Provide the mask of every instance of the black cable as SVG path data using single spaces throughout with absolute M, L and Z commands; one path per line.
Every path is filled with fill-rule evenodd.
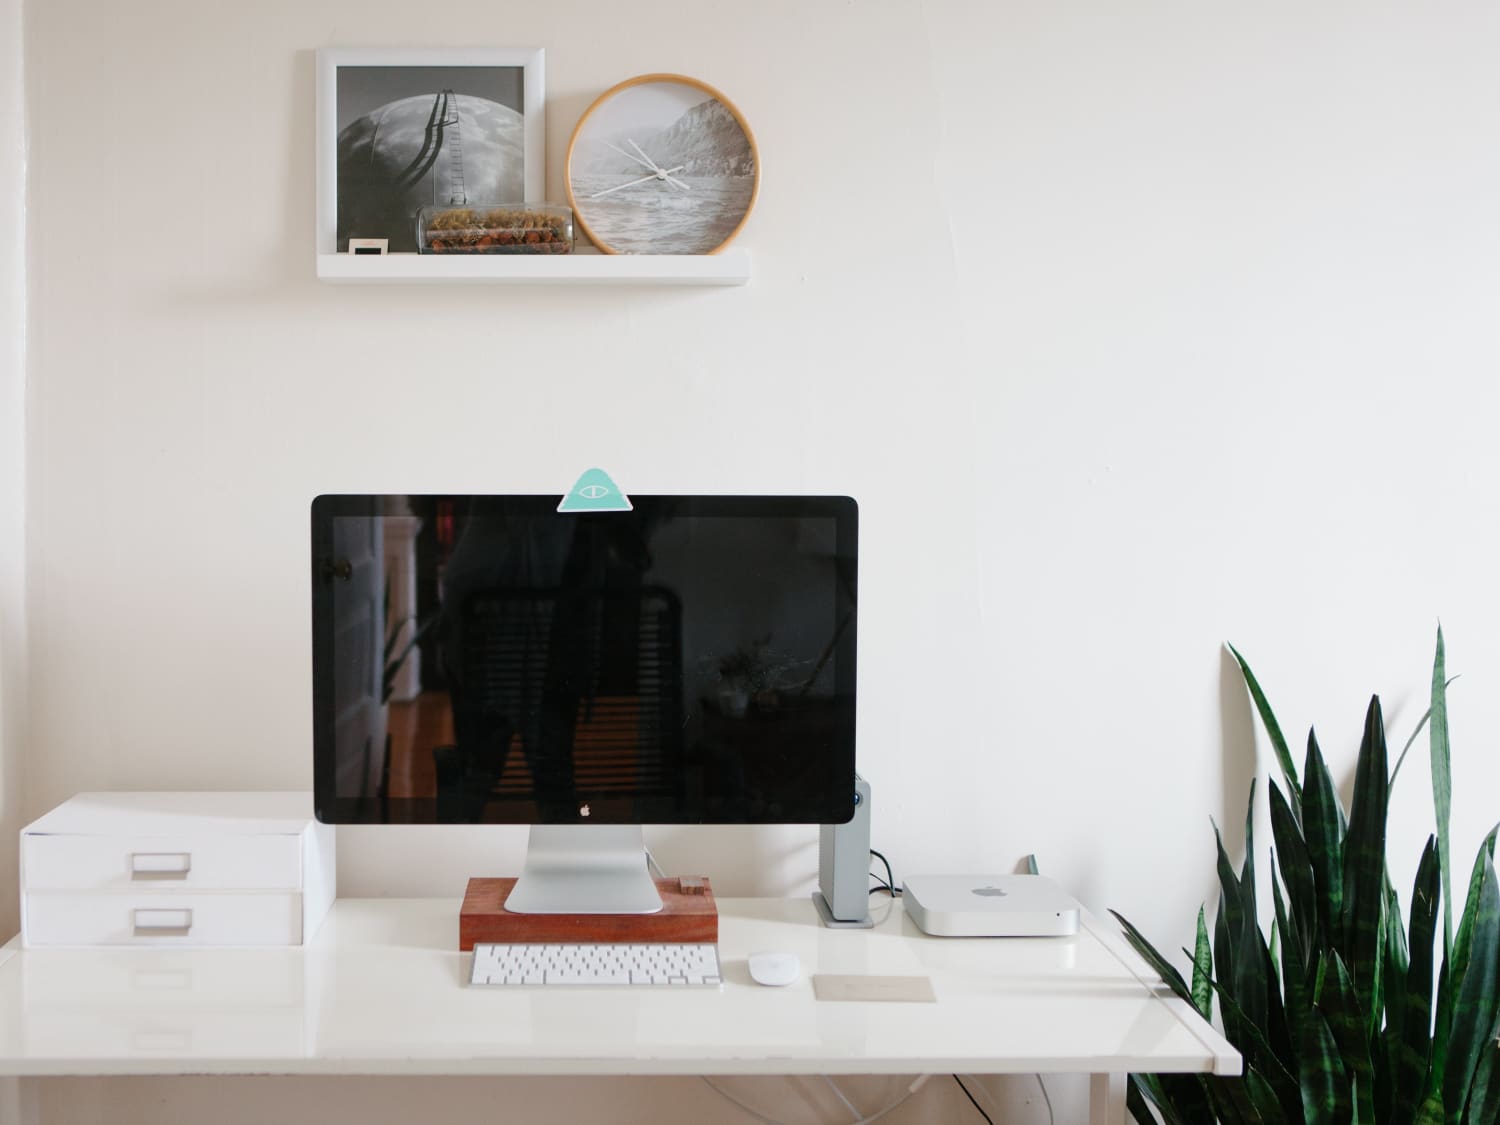
M 971 1103 L 989 1125 L 994 1125 L 993 1119 L 990 1116 L 980 1105 L 961 1078 L 955 1073 L 953 1077 Z
M 885 868 L 887 878 L 886 885 L 893 897 L 899 897 L 900 892 L 897 890 L 891 866 L 887 858 L 879 851 L 871 849 L 870 854 L 880 860 Z

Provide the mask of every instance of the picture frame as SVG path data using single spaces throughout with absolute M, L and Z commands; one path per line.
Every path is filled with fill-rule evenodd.
M 346 251 L 350 239 L 386 239 L 390 254 L 415 253 L 415 212 L 422 204 L 515 204 L 545 200 L 545 106 L 544 51 L 540 48 L 327 48 L 317 51 L 316 163 L 317 181 L 316 252 L 321 255 Z

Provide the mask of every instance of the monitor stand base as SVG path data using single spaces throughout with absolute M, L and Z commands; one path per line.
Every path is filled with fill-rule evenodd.
M 522 914 L 509 911 L 505 905 L 517 880 L 513 878 L 476 878 L 470 878 L 459 916 L 459 950 L 468 951 L 477 943 L 521 944 L 544 943 L 586 943 L 593 942 L 647 944 L 675 942 L 716 943 L 718 939 L 718 917 L 715 897 L 708 879 L 656 879 L 655 886 L 664 903 L 662 911 L 652 914 Z
M 582 826 L 570 825 L 532 825 L 524 868 L 504 906 L 509 912 L 525 914 L 650 914 L 662 911 L 663 901 L 648 870 L 643 830 L 637 825 Z
M 830 928 L 869 929 L 874 927 L 875 923 L 873 917 L 868 913 L 861 919 L 836 919 L 833 915 L 832 910 L 826 899 L 820 891 L 813 891 L 811 897 L 824 926 Z

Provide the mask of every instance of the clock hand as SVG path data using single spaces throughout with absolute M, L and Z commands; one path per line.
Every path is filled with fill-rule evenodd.
M 635 162 L 640 163 L 644 161 L 645 165 L 657 172 L 659 177 L 683 190 L 691 190 L 690 186 L 682 181 L 674 178 L 671 173 L 681 170 L 686 165 L 681 165 L 669 170 L 663 170 L 647 155 L 633 139 L 627 137 L 627 143 L 633 147 L 642 159 Z M 623 154 L 629 156 L 628 152 Z
M 649 167 L 656 171 L 662 171 L 659 167 L 632 139 L 627 138 L 627 141 L 646 162 Z
M 597 199 L 605 195 L 652 180 L 660 178 L 656 172 L 651 174 L 628 182 L 617 186 L 594 193 L 588 198 L 592 199 Z
M 669 173 L 679 171 L 686 165 L 681 165 L 669 170 L 661 170 L 635 180 L 593 194 L 588 198 L 595 199 L 630 186 L 634 186 L 655 179 L 676 182 Z
M 644 161 L 616 145 L 611 142 L 606 141 L 605 144 L 618 153 L 637 163 L 644 167 L 656 170 L 655 166 L 648 161 Z

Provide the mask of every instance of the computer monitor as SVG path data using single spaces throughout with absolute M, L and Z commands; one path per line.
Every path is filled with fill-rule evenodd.
M 645 864 L 642 824 L 843 823 L 854 811 L 858 522 L 856 502 L 837 496 L 632 496 L 632 511 L 560 513 L 556 495 L 324 495 L 311 505 L 315 798 L 318 819 L 332 823 L 524 823 L 532 826 L 526 864 L 506 909 L 540 913 L 648 913 L 662 906 Z

